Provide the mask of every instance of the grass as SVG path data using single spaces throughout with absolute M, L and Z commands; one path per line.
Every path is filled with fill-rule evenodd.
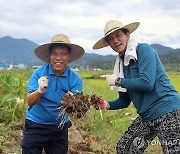
M 21 128 L 24 121 L 25 115 L 25 110 L 27 106 L 26 99 L 26 94 L 27 82 L 33 70 L 13 70 L 11 71 L 0 71 L 0 87 L 1 85 L 0 94 L 0 153 L 20 153 L 20 147 L 16 143 L 20 143 L 22 136 L 22 132 Z M 105 147 L 109 147 L 115 154 L 115 148 L 116 144 L 131 123 L 132 119 L 133 118 L 137 117 L 136 110 L 132 104 L 128 108 L 120 110 L 110 111 L 103 110 L 101 112 L 91 108 L 86 117 L 79 120 L 72 120 L 75 126 L 77 126 L 84 138 L 89 138 L 93 136 L 98 136 L 99 140 L 95 144 L 100 148 Z M 112 100 L 117 98 L 118 96 L 117 92 L 111 91 L 105 80 L 99 78 L 99 75 L 104 74 L 111 74 L 113 71 L 81 71 L 77 73 L 83 78 L 83 87 L 84 93 L 90 94 L 93 92 L 102 97 L 106 100 Z M 178 92 L 180 92 L 180 72 L 167 72 L 168 75 Z M 161 147 L 158 145 L 150 145 L 147 149 L 145 153 L 148 154 L 162 153 Z M 17 98 L 24 99 L 24 106 L 20 109 L 17 108 Z
M 173 85 L 178 92 L 179 94 L 180 92 L 180 72 L 167 72 L 167 74 L 171 81 Z

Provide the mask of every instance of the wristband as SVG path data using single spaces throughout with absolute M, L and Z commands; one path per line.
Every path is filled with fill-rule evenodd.
M 119 77 L 117 77 L 115 81 L 115 86 L 119 87 L 120 86 L 120 82 L 121 78 Z

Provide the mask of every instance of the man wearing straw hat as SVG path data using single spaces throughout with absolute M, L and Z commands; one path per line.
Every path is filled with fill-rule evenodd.
M 134 120 L 128 129 L 119 141 L 116 147 L 117 153 L 125 154 L 127 153 L 131 154 L 135 153 L 142 154 L 157 135 L 161 143 L 164 153 L 180 153 L 180 97 L 166 74 L 162 64 L 157 54 L 150 45 L 143 43 L 139 43 L 134 39 L 130 38 L 130 34 L 136 30 L 140 24 L 138 21 L 127 25 L 124 25 L 117 20 L 109 20 L 104 29 L 104 35 L 93 47 L 93 49 L 100 49 L 109 46 L 118 54 L 117 57 L 114 68 L 114 73 L 110 75 L 103 75 L 100 77 L 106 78 L 107 82 L 111 87 L 112 90 L 118 91 L 119 96 L 116 100 L 108 101 L 101 99 L 99 108 L 102 109 L 114 110 L 118 109 L 127 108 L 132 101 L 139 115 L 135 120 Z
M 71 125 L 71 122 L 66 114 L 58 117 L 60 111 L 58 109 L 61 105 L 61 100 L 66 92 L 70 91 L 75 94 L 77 90 L 82 92 L 82 80 L 79 75 L 69 68 L 68 63 L 75 60 L 81 57 L 84 53 L 84 49 L 80 46 L 75 44 L 70 43 L 69 38 L 62 34 L 58 34 L 53 37 L 50 43 L 44 44 L 36 48 L 34 52 L 37 57 L 47 63 L 34 71 L 29 81 L 28 86 L 27 102 L 29 107 L 26 111 L 26 116 L 25 127 L 23 135 L 22 146 L 22 154 L 41 154 L 43 149 L 48 154 L 66 154 L 68 150 L 68 129 Z M 59 128 L 59 124 L 61 124 Z

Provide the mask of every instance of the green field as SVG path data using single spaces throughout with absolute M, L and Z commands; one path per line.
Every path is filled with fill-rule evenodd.
M 22 136 L 22 128 L 25 117 L 25 110 L 27 106 L 26 99 L 26 93 L 27 83 L 30 76 L 33 70 L 17 70 L 5 71 L 1 70 L 0 73 L 0 131 L 0 153 L 20 153 L 20 143 Z M 103 153 L 115 153 L 115 146 L 117 142 L 121 136 L 130 124 L 133 118 L 135 118 L 137 115 L 133 105 L 130 105 L 127 109 L 112 111 L 98 111 L 93 108 L 92 107 L 86 116 L 79 120 L 72 120 L 73 124 L 77 127 L 84 139 L 88 139 L 91 138 L 96 144 L 91 144 L 91 148 L 95 151 L 100 151 Z M 117 98 L 117 92 L 111 91 L 105 80 L 99 78 L 99 75 L 104 74 L 109 74 L 113 72 L 109 71 L 79 71 L 78 73 L 83 79 L 83 87 L 84 93 L 89 94 L 93 92 L 102 97 L 106 100 L 112 100 Z M 167 72 L 168 76 L 179 93 L 180 93 L 180 72 Z M 146 153 L 152 154 L 158 153 L 162 153 L 160 145 L 152 145 L 147 149 Z

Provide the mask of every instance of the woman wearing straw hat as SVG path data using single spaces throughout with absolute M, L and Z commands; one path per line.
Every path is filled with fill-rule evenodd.
M 125 154 L 126 153 L 142 153 L 157 135 L 161 143 L 164 153 L 180 153 L 180 97 L 168 78 L 161 62 L 157 54 L 150 45 L 143 43 L 138 43 L 135 39 L 130 38 L 130 34 L 136 30 L 141 23 L 136 22 L 126 25 L 122 25 L 122 23 L 116 20 L 109 20 L 104 29 L 104 35 L 93 47 L 93 49 L 100 49 L 109 46 L 116 52 L 118 53 L 114 68 L 114 73 L 110 75 L 103 75 L 100 77 L 106 78 L 107 82 L 111 87 L 112 90 L 118 91 L 120 97 L 115 100 L 107 101 L 101 99 L 99 108 L 102 109 L 114 110 L 118 109 L 127 108 L 132 101 L 139 115 L 135 120 L 134 120 L 128 129 L 119 141 L 116 147 L 117 153 Z
M 25 126 L 22 143 L 22 153 L 27 154 L 33 153 L 36 154 L 41 154 L 43 149 L 48 154 L 66 154 L 68 149 L 68 128 L 72 125 L 67 115 L 65 115 L 58 117 L 60 111 L 58 109 L 61 105 L 61 100 L 67 91 L 71 91 L 72 93 L 76 93 L 76 90 L 82 91 L 82 80 L 79 75 L 74 72 L 68 65 L 69 62 L 76 60 L 81 57 L 84 53 L 84 49 L 80 46 L 75 44 L 70 43 L 69 38 L 62 34 L 58 34 L 53 37 L 50 43 L 44 44 L 36 48 L 34 52 L 37 57 L 47 63 L 34 71 L 29 81 L 28 86 L 27 102 L 29 107 L 26 111 L 26 117 Z M 58 127 L 60 123 L 62 126 Z

